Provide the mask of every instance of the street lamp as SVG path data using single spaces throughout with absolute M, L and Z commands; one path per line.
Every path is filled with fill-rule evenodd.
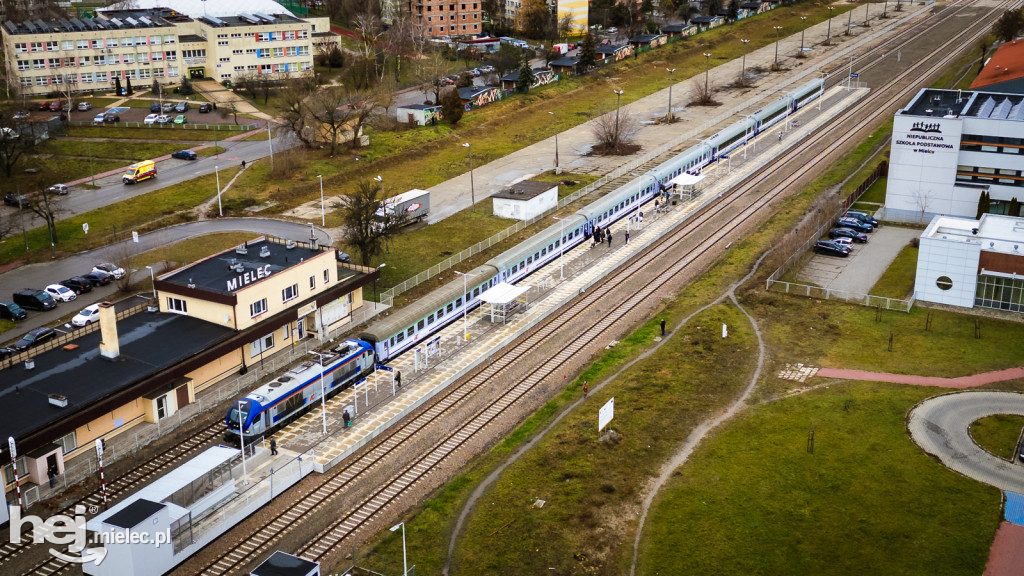
M 745 58 L 747 53 L 748 45 L 750 41 L 749 39 L 743 39 L 739 40 L 743 43 L 744 48 L 743 52 L 741 69 L 740 86 L 746 86 L 745 69 Z
M 557 115 L 553 112 L 549 112 L 547 113 L 553 116 L 554 132 L 555 154 L 554 159 L 555 167 L 555 171 L 556 175 L 560 173 L 559 161 L 558 148 L 558 132 Z
M 151 275 L 152 290 L 154 297 L 156 296 L 155 283 L 155 276 L 154 271 L 152 267 L 148 265 L 144 267 L 149 270 Z
M 244 424 L 247 417 L 243 412 L 242 408 L 243 404 L 243 400 L 238 400 L 238 413 L 239 435 L 241 449 L 243 473 L 243 479 L 244 485 L 249 485 L 246 466 L 245 455 L 244 432 Z
M 710 95 L 708 91 L 709 85 L 709 69 L 710 57 L 713 55 L 710 53 L 704 53 L 706 60 L 705 82 L 704 93 L 704 97 L 710 102 Z
M 848 13 L 848 28 L 846 33 L 847 37 L 851 35 L 852 23 L 852 11 L 851 9 Z
M 829 14 L 827 32 L 827 36 L 825 44 L 826 46 L 830 45 L 830 33 L 831 23 L 834 7 L 830 6 L 828 8 L 830 16 Z
M 222 217 L 223 215 L 222 205 L 221 198 L 221 190 L 219 182 L 219 166 L 215 166 L 216 179 L 217 193 L 218 202 L 219 216 Z
M 776 31 L 777 36 L 775 50 L 775 56 L 773 65 L 773 69 L 776 70 L 778 69 L 778 53 L 779 41 L 780 37 L 779 35 L 782 28 L 781 26 L 775 26 L 774 28 Z
M 403 553 L 403 576 L 407 576 L 408 573 L 407 562 L 406 545 L 405 532 L 404 521 L 390 528 L 390 532 L 396 532 L 400 527 L 402 531 Z
M 804 37 L 806 26 L 805 21 L 806 23 L 807 16 L 801 16 L 800 18 L 802 22 L 801 37 L 801 42 L 800 53 L 802 54 L 804 51 Z
M 325 401 L 324 360 L 324 354 L 314 351 L 309 351 L 309 354 L 317 356 L 320 366 L 320 370 L 321 378 L 320 376 L 321 398 L 322 422 L 323 435 L 327 435 L 327 431 L 326 408 Z
M 376 310 L 379 298 L 377 291 L 376 284 L 376 276 L 373 280 L 374 286 L 374 298 L 375 300 L 374 305 L 374 309 Z M 386 267 L 386 263 L 381 263 L 377 268 L 378 271 L 385 267 Z
M 887 0 L 884 0 L 883 7 L 883 13 L 882 17 L 883 19 L 887 18 Z
M 464 341 L 468 339 L 468 326 L 467 315 L 469 302 L 468 291 L 467 278 L 471 276 L 476 276 L 476 274 L 466 273 L 454 271 L 457 274 L 462 276 L 464 280 L 464 292 L 463 290 L 464 298 L 463 304 L 464 328 Z
M 616 111 L 615 130 L 615 140 L 616 145 L 618 144 L 619 130 L 619 109 L 621 96 L 625 92 L 622 90 L 613 89 L 613 91 L 617 97 Z
M 553 216 L 551 217 L 560 222 L 560 255 L 559 259 L 560 269 L 560 280 L 564 280 L 564 245 L 565 241 L 564 230 L 564 219 Z
M 324 201 L 323 186 L 322 175 L 318 175 L 319 184 L 320 188 L 321 206 L 322 226 L 325 226 L 325 208 Z
M 865 4 L 865 21 L 864 23 L 865 27 L 869 26 L 869 5 L 866 1 Z
M 665 68 L 669 74 L 670 78 L 668 101 L 667 123 L 672 123 L 674 120 L 674 116 L 672 108 L 672 86 L 673 88 L 672 76 L 676 69 L 674 68 Z
M 471 192 L 471 211 L 475 212 L 475 190 L 473 174 L 472 152 L 470 144 L 467 142 L 463 143 L 463 147 L 467 148 L 469 160 L 470 168 Z

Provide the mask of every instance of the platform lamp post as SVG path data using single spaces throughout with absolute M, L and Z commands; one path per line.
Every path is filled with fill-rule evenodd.
M 869 5 L 866 1 L 865 4 L 865 21 L 864 23 L 865 27 L 869 26 Z
M 564 245 L 565 241 L 564 230 L 564 220 L 558 217 L 552 216 L 553 219 L 559 221 L 560 225 L 560 255 L 559 259 L 560 271 L 560 280 L 564 280 Z
M 403 576 L 407 576 L 408 572 L 406 543 L 405 534 L 405 530 L 404 521 L 390 528 L 390 532 L 394 532 L 401 528 L 402 532 L 403 554 Z
M 773 70 L 778 70 L 778 51 L 780 36 L 780 32 L 783 27 L 779 26 L 775 26 L 776 33 L 777 39 L 776 37 L 775 55 L 773 65 Z
M 670 78 L 669 83 L 668 108 L 666 118 L 667 123 L 674 123 L 674 116 L 672 106 L 672 96 L 673 80 L 672 82 L 673 73 L 677 70 L 674 68 L 666 68 Z
M 615 134 L 616 144 L 618 144 L 619 132 L 619 111 L 621 96 L 625 92 L 622 90 L 613 89 L 613 91 L 617 97 L 616 111 L 615 128 Z
M 706 59 L 705 80 L 704 93 L 704 97 L 710 100 L 709 87 L 709 79 L 710 57 L 713 55 L 710 53 L 703 53 L 703 55 Z
M 848 28 L 846 33 L 847 37 L 851 35 L 852 23 L 852 11 L 851 9 L 848 13 Z
M 830 73 L 823 71 L 818 72 L 822 75 L 822 83 L 818 99 L 818 111 L 820 112 L 825 89 L 825 81 L 828 77 Z
M 467 142 L 463 143 L 463 147 L 468 150 L 468 156 L 470 168 L 471 196 L 471 211 L 475 213 L 475 191 L 473 173 L 473 163 L 472 150 L 470 144 Z
M 740 40 L 743 45 L 743 51 L 741 69 L 740 86 L 746 86 L 745 63 L 745 59 L 748 49 L 749 39 L 742 39 Z
M 215 166 L 216 180 L 217 192 L 218 204 L 219 216 L 222 217 L 223 215 L 222 205 L 221 198 L 221 188 L 219 182 L 219 166 Z
M 827 46 L 831 45 L 830 40 L 830 35 L 831 23 L 834 7 L 830 6 L 828 8 L 829 12 L 829 16 L 827 28 L 827 35 L 825 43 L 826 47 Z
M 555 171 L 556 175 L 561 173 L 559 165 L 558 144 L 558 129 L 557 116 L 555 112 L 549 111 L 548 114 L 553 116 L 554 138 L 554 142 L 555 150 L 554 159 Z
M 379 294 L 377 292 L 376 283 L 377 279 L 376 276 L 373 280 L 374 286 L 374 298 L 375 300 L 374 305 L 374 309 L 376 310 L 379 298 Z M 378 271 L 385 267 L 386 267 L 386 263 L 381 263 L 377 268 Z
M 802 24 L 801 35 L 801 44 L 800 51 L 801 55 L 804 51 L 804 48 L 805 44 L 804 44 L 807 16 L 801 16 L 800 19 Z
M 309 354 L 317 356 L 320 366 L 321 378 L 320 376 L 321 398 L 322 426 L 324 436 L 327 434 L 326 405 L 324 362 L 324 354 L 314 351 L 308 351 Z
M 154 270 L 152 266 L 147 265 L 146 268 L 150 271 L 153 297 L 155 298 L 156 296 L 155 283 L 155 275 Z
M 323 188 L 323 184 L 322 175 L 318 175 L 317 177 L 319 181 L 320 192 L 321 206 L 322 226 L 326 227 L 325 226 L 325 208 Z
M 467 317 L 469 300 L 467 295 L 468 289 L 467 279 L 472 276 L 476 276 L 476 274 L 466 273 L 455 271 L 454 272 L 464 278 L 464 289 L 463 294 L 464 298 L 463 305 L 463 313 L 464 341 L 468 341 L 468 322 Z
M 243 473 L 243 484 L 248 485 L 247 471 L 246 467 L 245 450 L 244 429 L 245 417 L 242 410 L 243 401 L 239 400 L 237 404 L 239 431 L 239 438 L 241 449 Z

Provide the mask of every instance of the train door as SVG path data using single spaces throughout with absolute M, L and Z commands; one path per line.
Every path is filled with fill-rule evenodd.
M 584 233 L 584 237 L 587 238 L 591 237 L 593 232 L 594 224 L 593 220 L 588 220 L 584 224 L 583 229 Z

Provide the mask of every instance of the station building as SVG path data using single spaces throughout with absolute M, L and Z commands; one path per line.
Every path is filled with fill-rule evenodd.
M 1018 312 L 1024 311 L 1024 218 L 985 213 L 980 219 L 940 216 L 934 217 L 921 236 L 915 283 L 915 299 L 968 308 L 979 307 Z
M 308 243 L 264 237 L 155 277 L 156 302 L 128 310 L 101 303 L 99 329 L 92 325 L 4 361 L 0 370 L 0 437 L 13 437 L 18 445 L 18 478 L 37 484 L 47 483 L 46 471 L 54 464 L 62 474 L 65 460 L 91 449 L 97 438 L 109 439 L 143 422 L 158 423 L 194 401 L 197 393 L 260 362 L 308 337 L 325 339 L 328 333 L 350 324 L 352 312 L 362 306 L 362 288 L 380 276 L 376 269 L 337 262 L 336 252 L 313 241 Z M 10 463 L 4 467 L 4 485 L 13 490 L 14 475 Z M 5 443 L 0 461 L 10 462 L 10 454 Z
M 283 10 L 279 13 L 250 12 L 243 8 L 229 16 L 200 15 L 195 17 L 166 6 L 143 9 L 101 11 L 95 18 L 63 18 L 46 22 L 42 20 L 4 21 L 0 32 L 8 77 L 19 92 L 30 96 L 64 92 L 108 91 L 118 77 L 124 85 L 129 79 L 136 87 L 147 88 L 154 79 L 162 83 L 178 83 L 182 78 L 230 80 L 243 76 L 272 74 L 276 78 L 312 71 L 317 46 L 330 42 L 331 33 L 328 18 L 300 19 Z
M 1006 215 L 1012 204 L 1011 199 L 1024 199 L 1024 95 L 981 91 L 922 89 L 907 106 L 895 114 L 883 219 L 926 222 L 936 215 L 976 217 L 981 193 L 986 191 L 992 200 L 989 212 Z

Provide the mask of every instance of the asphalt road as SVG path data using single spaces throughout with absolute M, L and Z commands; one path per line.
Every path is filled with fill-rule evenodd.
M 1003 490 L 1024 494 L 1024 467 L 1017 460 L 1013 463 L 1000 459 L 979 447 L 970 437 L 969 427 L 972 422 L 989 415 L 1000 414 L 1024 415 L 1024 394 L 1009 392 L 981 391 L 968 391 L 934 397 L 924 401 L 910 412 L 908 428 L 914 441 L 927 453 L 936 456 L 948 467 L 964 475 Z
M 144 252 L 191 237 L 218 232 L 245 231 L 297 240 L 309 240 L 311 230 L 308 225 L 284 221 L 259 218 L 227 218 L 182 224 L 140 236 L 137 251 Z M 0 274 L 0 300 L 9 300 L 15 291 L 25 288 L 41 288 L 74 276 L 90 272 L 95 264 L 111 260 L 111 254 L 118 253 L 119 248 L 132 242 L 128 241 L 119 244 L 49 262 L 28 265 Z M 0 333 L 0 342 L 20 336 L 31 329 L 48 324 L 78 311 L 88 305 L 114 297 L 117 291 L 117 286 L 113 283 L 104 287 L 98 287 L 71 302 L 59 304 L 56 309 L 46 312 L 29 311 L 29 317 L 16 325 L 13 329 Z M 322 244 L 329 244 L 331 240 L 328 234 L 316 228 L 317 235 Z M 134 274 L 148 274 L 148 270 L 143 268 Z

